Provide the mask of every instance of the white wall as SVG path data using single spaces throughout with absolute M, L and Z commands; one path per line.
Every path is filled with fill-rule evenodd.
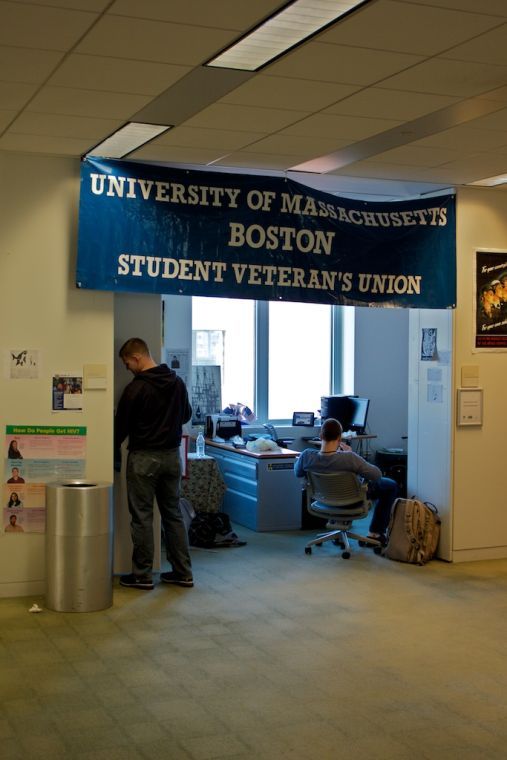
M 453 359 L 452 354 L 453 332 L 453 310 L 442 310 L 419 309 L 410 311 L 409 332 L 409 447 L 407 489 L 408 494 L 432 503 L 436 506 L 442 521 L 438 555 L 440 559 L 452 560 L 453 525 L 452 516 L 452 469 L 453 453 L 452 449 L 453 433 L 452 413 L 453 407 Z M 422 328 L 436 329 L 436 354 L 433 361 L 421 360 Z
M 355 308 L 355 358 L 354 391 L 356 395 L 370 399 L 368 422 L 369 429 L 379 437 L 372 442 L 372 449 L 391 447 L 405 449 L 406 443 L 403 439 L 408 433 L 408 331 L 409 309 Z
M 507 352 L 495 353 L 473 353 L 473 269 L 475 248 L 507 249 L 507 194 L 503 190 L 466 188 L 459 191 L 457 224 L 458 232 L 458 294 L 456 314 L 455 355 L 456 388 L 460 382 L 462 365 L 477 365 L 479 369 L 479 382 L 484 391 L 484 423 L 482 427 L 454 427 L 454 535 L 453 560 L 507 557 L 507 507 L 504 483 L 505 479 L 507 443 L 507 398 L 506 387 L 507 367 Z
M 0 372 L 0 430 L 4 436 L 6 425 L 78 425 L 87 427 L 87 477 L 112 482 L 113 314 L 113 293 L 78 290 L 74 287 L 79 179 L 79 164 L 78 160 L 49 158 L 31 155 L 0 153 L 0 343 L 3 363 L 7 350 L 17 348 L 37 349 L 41 354 L 40 379 L 15 381 L 6 379 L 4 371 Z M 0 596 L 12 596 L 44 592 L 45 572 L 44 534 L 9 535 L 0 534 Z M 108 375 L 108 389 L 85 392 L 83 413 L 51 412 L 51 379 L 54 372 L 81 370 L 86 363 L 106 364 Z

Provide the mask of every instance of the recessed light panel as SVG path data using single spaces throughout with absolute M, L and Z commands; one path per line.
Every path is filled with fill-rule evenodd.
M 131 153 L 143 145 L 169 130 L 172 126 L 129 122 L 103 141 L 86 153 L 86 156 L 99 156 L 105 158 L 122 158 Z
M 363 4 L 364 0 L 296 0 L 279 12 L 262 23 L 258 27 L 213 59 L 207 62 L 206 66 L 255 71 L 335 21 L 358 6 Z

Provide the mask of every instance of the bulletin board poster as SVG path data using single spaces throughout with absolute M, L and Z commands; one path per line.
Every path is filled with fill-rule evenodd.
M 489 351 L 507 351 L 507 251 L 497 251 L 476 250 L 474 294 L 475 318 L 474 352 Z
M 13 533 L 45 533 L 46 496 L 46 483 L 58 480 L 80 479 L 85 477 L 86 461 L 86 427 L 7 425 L 6 429 L 4 449 L 3 524 L 2 534 Z

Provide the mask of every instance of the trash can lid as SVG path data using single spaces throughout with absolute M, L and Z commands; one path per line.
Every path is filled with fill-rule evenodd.
M 94 481 L 82 479 L 70 479 L 64 480 L 51 482 L 47 483 L 47 487 L 58 488 L 87 488 L 106 487 L 110 487 L 113 485 L 111 483 Z

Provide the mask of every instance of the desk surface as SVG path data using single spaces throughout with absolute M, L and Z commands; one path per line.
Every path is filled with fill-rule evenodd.
M 361 435 L 342 435 L 342 442 L 347 443 L 353 444 L 355 440 L 358 442 L 360 447 L 363 441 L 370 441 L 377 436 L 372 433 L 365 433 Z M 310 446 L 315 446 L 315 448 L 320 448 L 320 438 L 316 439 L 306 438 L 306 443 Z
M 235 448 L 232 444 L 216 442 L 210 439 L 205 439 L 206 446 L 212 447 L 231 452 L 231 451 L 240 453 L 239 454 L 257 459 L 272 458 L 294 458 L 295 456 L 299 456 L 300 452 L 288 449 L 282 448 L 276 451 L 256 452 L 252 452 L 244 448 Z
M 342 434 L 342 441 L 347 442 L 362 441 L 376 439 L 378 435 L 374 434 Z M 311 445 L 320 446 L 320 438 L 316 437 L 308 437 L 302 439 Z

